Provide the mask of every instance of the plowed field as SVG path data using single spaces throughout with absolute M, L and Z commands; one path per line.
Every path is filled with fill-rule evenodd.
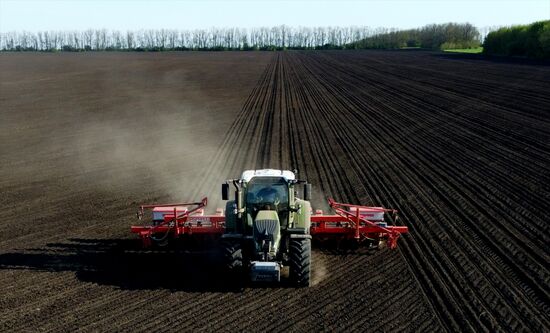
M 550 232 L 550 66 L 417 52 L 336 51 L 332 52 L 113 53 L 55 54 L 0 54 L 0 331 L 180 331 L 213 330 L 244 331 L 274 330 L 317 331 L 550 331 Z M 325 209 L 325 199 L 395 208 L 411 232 L 400 239 L 398 250 L 348 252 L 318 246 L 313 253 L 314 285 L 310 288 L 232 286 L 227 283 L 214 264 L 214 249 L 209 244 L 144 252 L 130 230 L 139 203 L 194 200 L 208 194 L 212 208 L 219 206 L 220 183 L 225 179 L 237 177 L 244 168 L 298 168 L 300 177 L 314 183 L 314 207 Z

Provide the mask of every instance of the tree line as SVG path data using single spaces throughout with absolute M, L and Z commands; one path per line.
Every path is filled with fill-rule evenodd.
M 483 53 L 487 55 L 516 56 L 523 56 L 531 58 L 539 58 L 550 59 L 550 20 L 537 22 L 527 25 L 520 25 L 509 27 L 504 27 L 489 33 L 485 39 L 483 45 Z
M 119 50 L 138 51 L 190 50 L 270 50 L 293 49 L 350 49 L 419 47 L 432 49 L 447 48 L 465 48 L 479 46 L 480 34 L 477 28 L 470 24 L 447 23 L 429 25 L 416 29 L 403 30 L 383 28 L 355 27 L 289 27 L 284 25 L 275 27 L 264 27 L 247 29 L 239 28 L 218 28 L 187 30 L 175 30 L 165 29 L 130 31 L 123 32 L 104 29 L 91 29 L 80 31 L 0 32 L 0 50 L 7 51 L 115 51 Z
M 399 30 L 394 29 L 386 33 L 377 34 L 358 41 L 353 43 L 353 48 L 380 49 L 394 49 L 408 47 L 417 47 L 429 49 L 457 49 L 477 47 L 480 46 L 481 35 L 478 29 L 470 23 L 446 23 L 444 24 L 430 24 L 417 29 Z
M 93 51 L 129 50 L 136 51 L 191 50 L 259 50 L 343 48 L 354 41 L 362 39 L 372 35 L 378 31 L 365 27 L 290 27 L 282 25 L 275 27 L 264 27 L 247 29 L 239 28 L 220 28 L 185 30 L 175 30 L 165 29 L 130 31 L 123 32 L 104 29 L 91 29 L 80 31 L 0 32 L 0 50 L 9 51 Z

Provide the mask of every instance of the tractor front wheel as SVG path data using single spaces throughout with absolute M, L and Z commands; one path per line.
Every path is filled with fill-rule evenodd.
M 226 240 L 222 242 L 222 258 L 224 267 L 228 272 L 233 273 L 241 273 L 243 266 L 243 256 L 241 243 L 237 241 Z
M 311 279 L 311 239 L 307 238 L 302 239 L 291 239 L 289 246 L 289 276 L 294 285 L 300 287 L 309 287 Z

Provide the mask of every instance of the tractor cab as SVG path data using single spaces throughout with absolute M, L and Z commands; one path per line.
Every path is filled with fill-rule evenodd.
M 289 185 L 286 179 L 282 177 L 253 177 L 248 183 L 246 189 L 246 208 L 247 212 L 254 221 L 260 211 L 275 211 L 281 224 L 286 226 L 288 223 L 289 191 Z

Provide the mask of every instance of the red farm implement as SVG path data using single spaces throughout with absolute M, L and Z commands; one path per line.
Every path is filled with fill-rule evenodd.
M 391 214 L 393 223 L 397 220 L 397 210 L 340 203 L 329 198 L 329 205 L 335 213 L 327 216 L 320 210 L 313 212 L 309 200 L 311 193 L 311 185 L 302 180 L 297 180 L 293 172 L 285 170 L 262 169 L 245 171 L 240 178 L 229 180 L 222 185 L 222 199 L 227 201 L 225 209 L 218 208 L 214 215 L 204 215 L 204 209 L 207 204 L 207 198 L 194 202 L 141 206 L 137 216 L 141 219 L 146 209 L 152 209 L 152 223 L 145 226 L 132 226 L 132 232 L 140 235 L 144 247 L 186 237 L 206 237 L 219 239 L 224 265 L 231 271 L 247 270 L 253 281 L 279 281 L 281 267 L 288 266 L 290 279 L 298 286 L 309 286 L 311 273 L 311 240 L 345 240 L 360 244 L 386 243 L 390 249 L 396 248 L 399 235 L 408 232 L 407 226 L 389 225 L 386 217 Z M 303 184 L 303 199 L 298 198 L 298 184 Z M 229 201 L 229 191 L 231 183 L 234 187 L 234 197 Z
M 224 233 L 224 225 L 225 217 L 222 209 L 218 209 L 215 215 L 204 215 L 204 208 L 207 204 L 207 198 L 203 198 L 200 202 L 178 203 L 157 205 L 141 205 L 137 214 L 138 219 L 142 219 L 146 209 L 152 209 L 152 224 L 147 226 L 132 226 L 131 231 L 140 235 L 143 242 L 143 247 L 149 247 L 154 243 L 163 243 L 170 239 L 176 239 L 186 235 L 203 235 L 215 237 L 220 236 Z
M 328 240 L 355 240 L 359 243 L 375 240 L 387 242 L 389 248 L 396 248 L 400 234 L 407 233 L 409 229 L 405 226 L 390 226 L 385 220 L 386 213 L 391 213 L 394 221 L 397 220 L 397 210 L 339 203 L 329 198 L 329 206 L 337 213 L 332 215 L 325 215 L 322 210 L 316 210 L 311 216 L 311 222 L 310 233 L 313 239 Z M 169 239 L 176 239 L 186 235 L 219 237 L 224 234 L 225 226 L 225 215 L 223 209 L 218 208 L 215 215 L 204 215 L 204 208 L 207 204 L 207 197 L 197 202 L 154 205 L 143 205 L 139 207 L 138 216 L 141 221 L 147 208 L 152 210 L 152 224 L 145 226 L 131 226 L 131 232 L 140 235 L 144 247 L 149 247 L 155 242 L 160 242 Z

